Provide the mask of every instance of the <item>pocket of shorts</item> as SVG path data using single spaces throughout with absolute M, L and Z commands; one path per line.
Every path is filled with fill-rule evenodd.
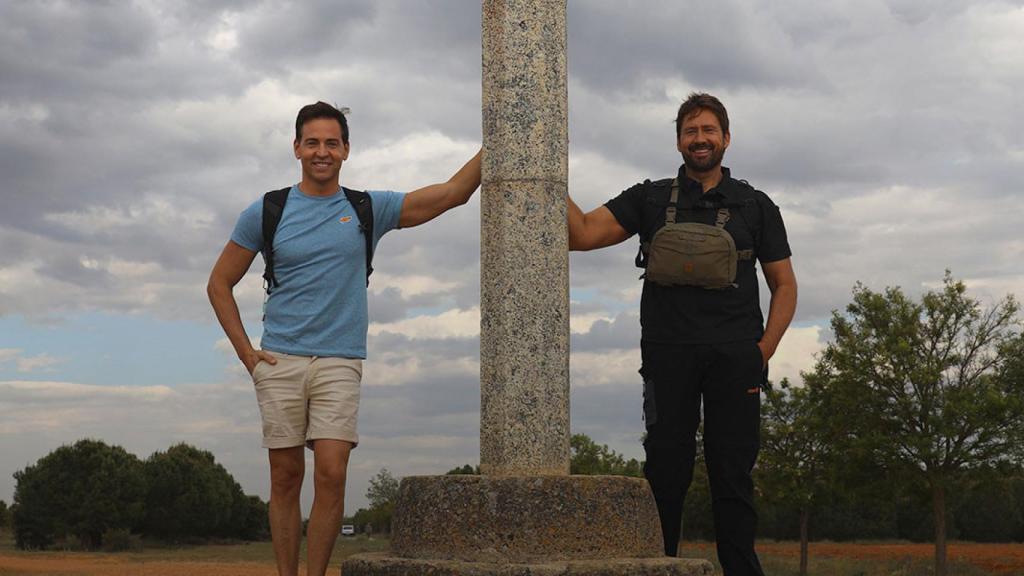
M 254 384 L 259 382 L 260 378 L 260 372 L 265 371 L 264 368 L 270 365 L 267 361 L 261 358 L 257 362 L 254 366 L 251 375 L 251 379 L 253 380 Z

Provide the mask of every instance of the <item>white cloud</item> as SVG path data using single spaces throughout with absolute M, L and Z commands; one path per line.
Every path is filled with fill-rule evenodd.
M 374 294 L 380 293 L 389 288 L 397 289 L 404 298 L 408 298 L 428 294 L 446 293 L 457 287 L 458 283 L 438 277 L 416 274 L 399 275 L 382 272 L 373 274 L 373 281 L 369 287 L 369 291 Z
M 17 371 L 24 373 L 40 370 L 45 370 L 66 361 L 64 358 L 57 358 L 44 353 L 39 355 L 30 357 L 25 357 L 17 359 Z
M 174 394 L 173 388 L 165 386 L 110 386 L 81 384 L 70 382 L 14 380 L 12 381 L 0 381 L 0 392 L 9 398 L 16 398 L 28 401 L 66 401 L 111 398 L 129 398 L 135 401 L 161 401 Z
M 604 351 L 599 353 L 587 352 L 575 352 L 570 355 L 570 385 L 574 387 L 611 386 L 636 387 L 640 381 L 638 373 L 641 363 L 640 348 L 612 351 Z
M 479 334 L 480 326 L 480 310 L 478 306 L 468 309 L 456 309 L 448 310 L 436 315 L 421 315 L 389 323 L 371 323 L 368 331 L 369 335 L 373 336 L 388 332 L 403 335 L 412 338 L 447 338 L 474 337 Z
M 823 337 L 825 331 L 819 326 L 790 327 L 787 331 L 770 362 L 770 379 L 777 383 L 786 377 L 792 384 L 802 384 L 801 372 L 812 372 L 816 359 L 816 355 L 824 349 L 825 345 Z
M 10 348 L 5 349 L 0 349 L 0 364 L 13 361 L 18 372 L 25 373 L 41 370 L 45 371 L 66 361 L 66 358 L 58 358 L 45 353 L 33 356 L 24 356 L 22 349 Z
M 589 332 L 595 322 L 601 321 L 612 322 L 614 318 L 603 312 L 595 312 L 591 313 L 583 313 L 570 315 L 570 331 L 573 333 L 585 333 Z

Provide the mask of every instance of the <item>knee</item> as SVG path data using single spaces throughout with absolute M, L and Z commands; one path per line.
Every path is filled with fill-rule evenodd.
M 752 470 L 756 455 L 749 447 L 734 446 L 727 450 L 710 450 L 706 452 L 706 463 L 713 496 L 727 496 L 737 494 L 743 495 L 752 493 L 753 489 Z
M 299 494 L 303 480 L 304 472 L 304 467 L 300 464 L 298 465 L 291 464 L 285 465 L 276 465 L 271 468 L 271 486 L 272 494 L 286 498 L 296 496 Z
M 346 469 L 347 467 L 345 462 L 333 462 L 317 465 L 315 472 L 315 483 L 319 486 L 338 488 L 343 488 L 346 480 Z

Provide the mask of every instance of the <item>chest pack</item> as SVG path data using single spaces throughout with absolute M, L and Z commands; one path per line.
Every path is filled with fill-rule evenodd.
M 724 228 L 731 216 L 728 206 L 718 208 L 715 225 L 692 222 L 675 222 L 679 197 L 678 179 L 672 181 L 671 197 L 665 212 L 665 224 L 655 232 L 649 243 L 641 242 L 640 252 L 637 257 L 637 266 L 646 267 L 645 279 L 664 286 L 693 286 L 718 290 L 735 287 L 738 261 L 753 259 L 753 250 L 737 250 L 733 236 Z
M 284 210 L 285 205 L 291 187 L 279 189 L 264 193 L 262 208 L 263 257 L 265 262 L 264 286 L 268 296 L 279 284 L 274 273 L 274 258 L 273 241 Z M 359 223 L 359 228 L 365 238 L 365 253 L 367 284 L 372 273 L 373 243 L 373 217 L 371 197 L 367 192 L 343 188 L 346 197 L 355 210 Z

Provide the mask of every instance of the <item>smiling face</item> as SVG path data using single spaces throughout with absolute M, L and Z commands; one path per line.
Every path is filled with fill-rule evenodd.
M 349 145 L 343 142 L 341 125 L 336 120 L 329 118 L 315 118 L 302 125 L 301 137 L 293 142 L 295 156 L 302 164 L 302 191 L 311 194 L 333 194 L 339 189 L 339 176 L 343 161 L 347 159 L 349 152 Z
M 710 109 L 699 109 L 696 113 L 692 114 L 684 119 L 680 128 L 677 145 L 677 149 L 682 153 L 687 169 L 697 173 L 704 173 L 719 169 L 726 150 L 730 141 L 729 133 L 724 133 L 717 117 Z

